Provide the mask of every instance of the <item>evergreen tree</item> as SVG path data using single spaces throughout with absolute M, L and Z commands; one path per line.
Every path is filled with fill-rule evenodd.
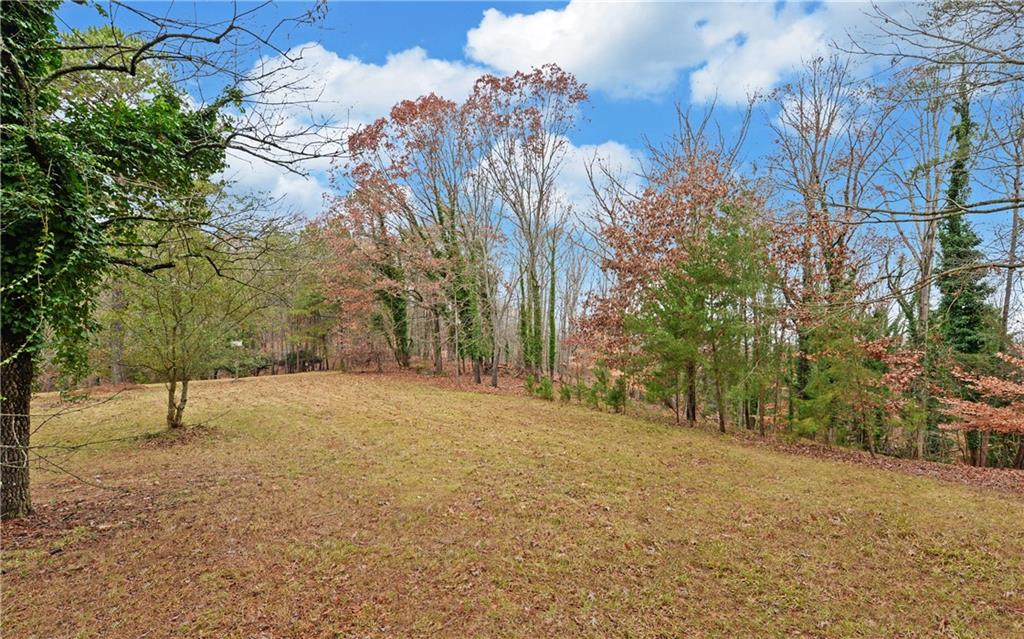
M 976 127 L 970 112 L 970 98 L 965 79 L 961 79 L 953 110 L 959 118 L 950 134 L 956 145 L 951 166 L 946 206 L 954 211 L 941 222 L 939 233 L 940 260 L 937 284 L 941 294 L 939 312 L 943 342 L 955 359 L 968 368 L 976 370 L 982 367 L 997 343 L 990 319 L 994 311 L 986 301 L 993 289 L 984 282 L 986 272 L 982 265 L 984 255 L 979 248 L 980 238 L 961 210 L 969 198 L 969 162 L 972 149 L 972 140 Z M 985 465 L 989 438 L 987 433 L 967 431 L 966 440 L 971 464 Z M 958 393 L 963 400 L 976 401 L 978 396 L 968 387 L 963 386 Z
M 723 205 L 715 218 L 707 220 L 706 227 L 693 237 L 685 257 L 661 275 L 648 292 L 638 311 L 625 317 L 625 328 L 638 342 L 631 366 L 642 374 L 650 397 L 673 401 L 678 422 L 681 393 L 699 365 L 713 393 L 720 430 L 725 431 L 728 398 L 744 378 L 740 372 L 744 365 L 742 344 L 752 330 L 744 311 L 746 303 L 765 289 L 771 279 L 764 268 L 764 237 L 753 221 L 751 212 L 735 205 Z
M 941 294 L 940 303 L 941 331 L 945 344 L 958 354 L 974 355 L 988 351 L 992 339 L 987 320 L 990 313 L 986 300 L 993 290 L 984 282 L 985 271 L 981 266 L 983 255 L 979 248 L 980 238 L 962 212 L 954 212 L 942 221 L 939 232 L 940 254 L 940 266 L 937 284 Z M 963 206 L 969 196 L 969 162 L 973 137 L 976 127 L 970 115 L 970 98 L 965 82 L 961 82 L 954 109 L 959 119 L 950 133 L 956 144 L 947 193 L 947 208 L 956 209 Z

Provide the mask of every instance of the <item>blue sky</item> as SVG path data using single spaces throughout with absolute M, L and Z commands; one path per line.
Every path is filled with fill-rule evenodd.
M 701 109 L 716 99 L 719 119 L 726 129 L 736 124 L 747 94 L 777 88 L 803 60 L 825 53 L 828 43 L 867 26 L 864 3 L 536 3 L 355 3 L 333 2 L 319 24 L 282 33 L 274 43 L 283 49 L 301 52 L 310 84 L 308 95 L 319 96 L 313 112 L 357 127 L 385 114 L 393 103 L 432 91 L 459 100 L 481 73 L 506 73 L 554 61 L 589 85 L 591 97 L 581 127 L 570 136 L 574 146 L 564 170 L 563 185 L 570 199 L 581 200 L 585 195 L 583 163 L 596 154 L 627 170 L 634 169 L 647 139 L 658 142 L 670 135 L 676 124 L 676 105 Z M 307 215 L 316 215 L 328 181 L 320 169 L 307 181 L 244 158 L 233 158 L 227 175 L 244 188 L 258 188 L 280 196 Z M 230 15 L 231 5 L 224 2 L 140 3 L 142 10 L 216 21 Z M 65 2 L 60 13 L 64 28 L 83 27 L 101 20 L 94 9 Z M 308 4 L 285 2 L 262 11 L 260 21 L 269 26 L 280 17 L 301 13 Z M 753 128 L 748 155 L 759 155 L 770 141 L 760 127 Z M 123 11 L 117 16 L 118 24 L 129 30 L 139 25 Z

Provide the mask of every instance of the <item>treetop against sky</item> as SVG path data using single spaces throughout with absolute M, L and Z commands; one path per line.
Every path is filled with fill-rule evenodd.
M 397 101 L 432 92 L 454 99 L 465 98 L 478 76 L 489 72 L 505 73 L 553 62 L 576 75 L 592 89 L 586 123 L 571 135 L 578 161 L 569 163 L 564 181 L 572 196 L 585 195 L 582 160 L 596 152 L 626 167 L 634 167 L 645 137 L 659 138 L 675 126 L 675 104 L 703 106 L 714 100 L 729 107 L 742 105 L 750 92 L 772 89 L 803 60 L 823 53 L 830 40 L 867 21 L 861 13 L 866 6 L 848 3 L 687 3 L 683 4 L 467 3 L 331 3 L 322 22 L 282 32 L 276 44 L 284 50 L 299 51 L 312 74 L 305 93 L 317 96 L 316 109 L 354 127 L 386 114 Z M 318 208 L 326 183 L 322 176 L 313 184 L 269 166 L 252 166 L 239 158 L 228 175 L 243 184 L 291 196 L 292 203 L 304 209 Z M 201 11 L 209 18 L 231 15 L 230 3 L 177 3 L 143 4 L 146 12 L 188 15 Z M 67 2 L 59 12 L 64 28 L 83 28 L 104 21 L 93 8 Z M 261 10 L 261 20 L 267 22 L 300 12 L 311 4 L 290 2 Z M 739 109 L 722 109 L 725 116 L 738 122 Z M 131 16 L 118 15 L 118 24 L 132 25 Z
M 277 30 L 271 42 L 284 54 L 302 59 L 293 72 L 295 104 L 280 107 L 281 124 L 298 126 L 311 119 L 328 119 L 339 126 L 356 128 L 387 114 L 396 102 L 432 93 L 459 101 L 468 95 L 475 80 L 485 73 L 505 74 L 554 62 L 586 84 L 591 98 L 584 106 L 580 126 L 569 133 L 571 146 L 559 180 L 565 199 L 580 209 L 587 207 L 590 193 L 585 164 L 597 156 L 627 175 L 640 169 L 647 143 L 666 139 L 676 128 L 679 110 L 699 110 L 715 105 L 717 122 L 726 137 L 738 132 L 750 97 L 767 95 L 793 79 L 801 65 L 850 43 L 879 42 L 882 37 L 867 2 L 571 3 L 394 2 L 390 3 L 337 2 L 321 6 L 321 20 Z M 307 177 L 252 158 L 232 156 L 224 175 L 244 190 L 262 190 L 308 218 L 320 213 L 329 185 L 330 159 L 312 163 Z M 764 171 L 763 157 L 774 151 L 772 123 L 778 109 L 767 103 L 753 115 L 740 167 Z M 234 9 L 230 2 L 170 2 L 139 5 L 147 13 L 205 20 L 228 19 Z M 62 29 L 82 28 L 113 21 L 127 31 L 144 23 L 131 15 L 102 16 L 92 7 L 66 1 L 58 14 Z M 256 21 L 269 26 L 317 6 L 312 3 L 286 2 L 258 9 Z M 851 56 L 852 77 L 877 81 L 889 62 L 878 57 Z M 903 17 L 925 11 L 918 3 L 896 2 L 883 5 L 888 14 Z M 238 65 L 280 65 L 280 57 L 241 54 Z M 188 89 L 196 100 L 217 94 L 209 78 Z M 979 220 L 981 235 L 1006 222 L 1006 214 Z

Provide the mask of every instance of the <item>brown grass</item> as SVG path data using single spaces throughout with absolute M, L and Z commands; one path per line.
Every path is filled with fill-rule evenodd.
M 51 420 L 37 435 L 35 443 L 66 446 L 102 441 L 80 449 L 39 449 L 82 480 L 39 467 L 34 475 L 37 516 L 3 526 L 3 637 L 609 637 L 1024 637 L 1024 498 L 1014 495 L 747 446 L 714 435 L 520 397 L 458 392 L 411 381 L 327 373 L 195 383 L 189 413 L 203 428 L 182 436 L 151 435 L 161 430 L 163 392 L 158 386 L 126 391 L 107 402 Z M 35 410 L 51 413 L 57 398 L 44 395 Z

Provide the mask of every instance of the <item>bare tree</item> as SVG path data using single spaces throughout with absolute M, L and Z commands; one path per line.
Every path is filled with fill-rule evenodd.
M 540 370 L 544 335 L 541 273 L 547 239 L 558 219 L 556 181 L 569 146 L 567 135 L 576 124 L 578 104 L 587 98 L 584 87 L 571 75 L 552 64 L 528 73 L 517 73 L 504 78 L 485 76 L 478 81 L 470 102 L 477 110 L 479 124 L 484 133 L 488 153 L 483 164 L 496 192 L 507 208 L 521 244 L 521 266 L 523 273 L 527 321 L 523 323 L 524 333 L 521 337 L 525 366 L 536 372 Z

